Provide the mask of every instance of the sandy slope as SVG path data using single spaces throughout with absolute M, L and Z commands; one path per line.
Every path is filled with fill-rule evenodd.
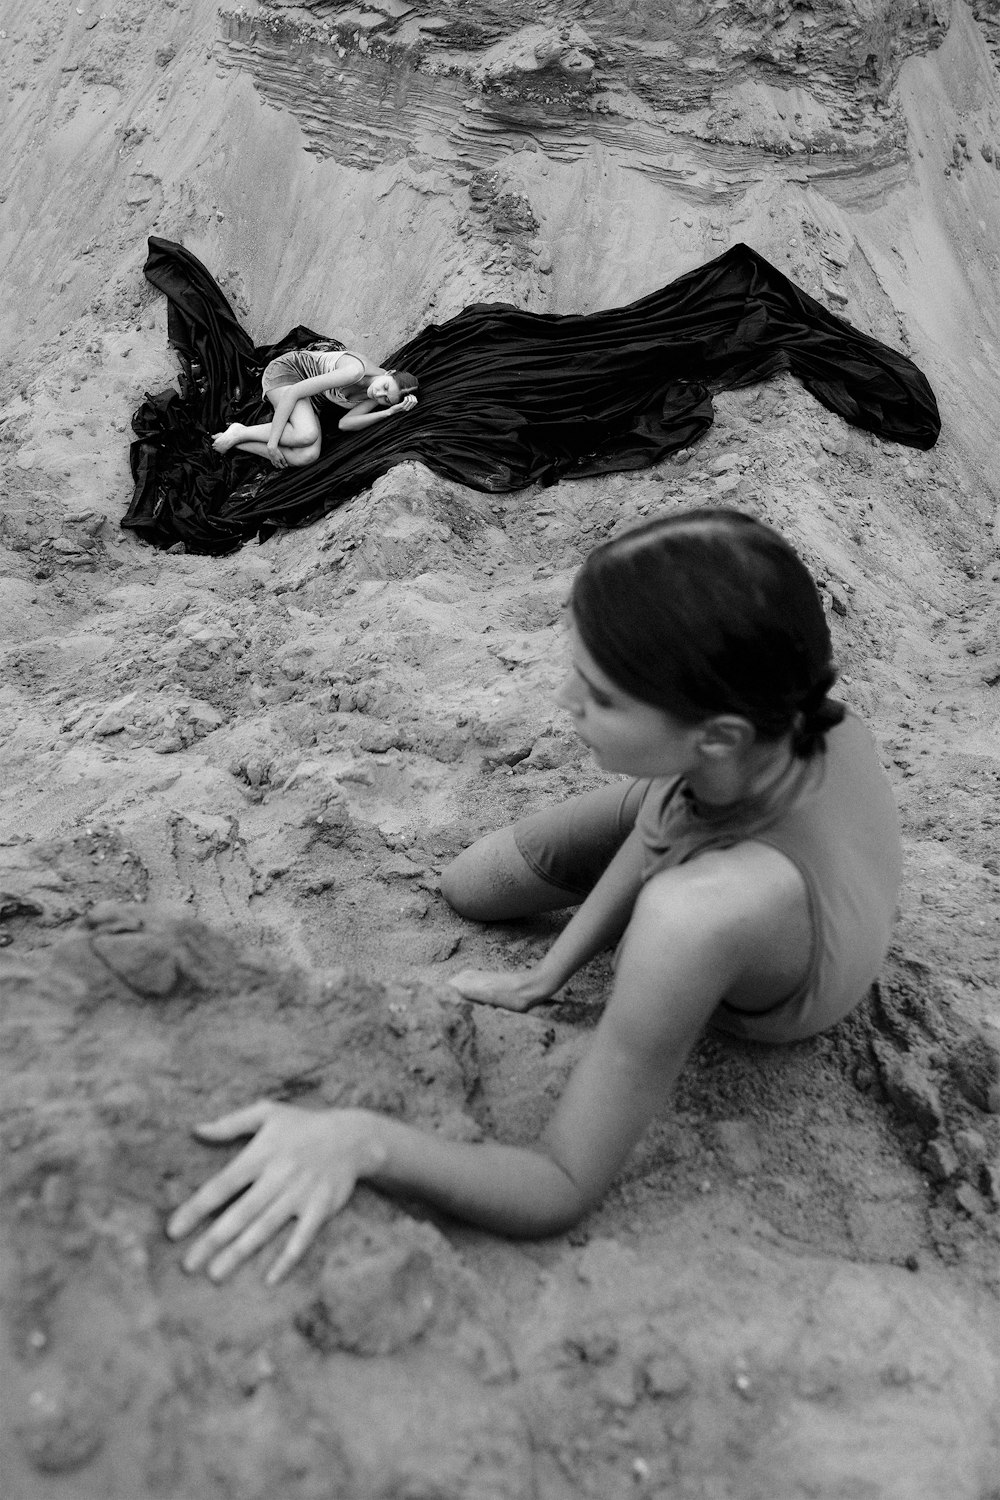
M 782 60 L 791 10 L 763 20 L 771 65 L 746 60 L 763 45 L 739 6 L 721 7 L 710 33 L 694 6 L 581 7 L 597 65 L 590 88 L 520 73 L 491 94 L 475 71 L 524 53 L 513 26 L 555 14 L 421 6 L 396 24 L 477 22 L 414 69 L 356 20 L 333 42 L 308 30 L 345 7 L 296 12 L 299 41 L 219 19 L 212 4 L 72 6 L 66 15 L 29 0 L 4 25 L 3 253 L 0 565 L 3 756 L 0 863 L 5 1055 L 4 1495 L 400 1497 L 927 1497 L 994 1496 L 998 1462 L 997 1101 L 989 1079 L 998 1038 L 997 590 L 1000 544 L 996 411 L 1000 410 L 1000 92 L 981 29 L 961 2 L 928 51 L 901 25 L 871 32 L 882 73 L 850 116 L 842 8 L 814 8 L 829 54 L 815 69 Z M 675 1102 L 604 1205 L 577 1234 L 539 1246 L 507 1245 L 361 1195 L 281 1293 L 262 1293 L 256 1267 L 222 1291 L 183 1278 L 161 1216 L 209 1167 L 187 1124 L 255 1094 L 379 1105 L 460 1135 L 530 1139 L 591 1027 L 608 973 L 598 962 L 552 1008 L 518 1020 L 454 1006 L 443 979 L 466 962 L 517 961 L 548 940 L 550 926 L 480 931 L 457 921 L 435 894 L 440 865 L 478 831 L 595 779 L 550 699 L 559 675 L 560 609 L 575 564 L 595 540 L 647 513 L 719 498 L 780 524 L 823 579 L 848 697 L 875 727 L 904 813 L 908 873 L 898 940 L 878 1002 L 820 1042 L 772 1055 L 705 1041 Z M 788 379 L 719 398 L 716 426 L 700 446 L 657 470 L 490 500 L 405 466 L 317 526 L 221 560 L 153 553 L 116 529 L 128 497 L 127 417 L 142 393 L 173 379 L 162 304 L 141 281 L 145 235 L 181 237 L 219 276 L 258 337 L 310 322 L 375 351 L 485 295 L 561 312 L 626 300 L 743 238 L 864 328 L 912 353 L 939 391 L 945 431 L 931 454 L 907 452 L 845 428 Z M 895 32 L 914 50 L 893 83 Z

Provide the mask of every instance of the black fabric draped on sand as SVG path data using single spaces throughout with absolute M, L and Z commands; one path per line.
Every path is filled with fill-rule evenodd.
M 486 492 L 514 491 L 535 482 L 645 468 L 699 438 L 713 422 L 712 393 L 790 370 L 820 402 L 854 425 L 919 449 L 932 447 L 941 427 L 936 402 L 927 380 L 911 361 L 832 314 L 746 245 L 736 245 L 718 258 L 625 307 L 581 315 L 537 314 L 499 303 L 472 305 L 442 325 L 431 324 L 380 362 L 410 370 L 420 378 L 419 405 L 409 413 L 352 434 L 338 431 L 336 407 L 322 412 L 323 446 L 319 461 L 305 468 L 274 471 L 266 462 L 238 453 L 216 456 L 209 438 L 232 422 L 268 421 L 272 410 L 261 394 L 260 373 L 271 358 L 323 336 L 299 325 L 277 344 L 256 348 L 203 264 L 177 243 L 151 237 L 145 275 L 168 299 L 168 336 L 181 361 L 180 387 L 147 397 L 134 416 L 131 456 L 135 493 L 122 524 L 162 548 L 183 541 L 191 551 L 223 554 L 254 536 L 310 523 L 332 510 L 402 461 L 419 460 L 440 475 Z

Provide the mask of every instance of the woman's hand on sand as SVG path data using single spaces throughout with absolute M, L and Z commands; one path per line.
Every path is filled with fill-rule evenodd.
M 450 977 L 448 982 L 465 998 L 478 1003 L 496 1006 L 517 1012 L 526 1012 L 534 1006 L 550 999 L 556 986 L 547 985 L 540 977 L 537 969 L 514 971 L 490 971 L 467 968 Z
M 360 1177 L 380 1165 L 382 1156 L 372 1134 L 372 1117 L 358 1110 L 308 1111 L 269 1101 L 262 1101 L 194 1129 L 205 1142 L 222 1143 L 253 1134 L 246 1147 L 171 1216 L 166 1233 L 173 1239 L 183 1238 L 219 1209 L 225 1210 L 189 1247 L 182 1263 L 189 1273 L 205 1269 L 212 1280 L 222 1280 L 295 1219 L 295 1227 L 266 1276 L 268 1286 L 277 1283 L 303 1255 L 326 1219 L 345 1207 Z

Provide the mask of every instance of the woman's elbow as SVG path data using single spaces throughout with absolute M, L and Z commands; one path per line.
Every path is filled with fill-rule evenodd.
M 587 1203 L 581 1199 L 570 1203 L 560 1205 L 558 1209 L 552 1210 L 524 1232 L 523 1238 L 531 1239 L 553 1238 L 573 1231 L 596 1205 Z
M 554 1237 L 571 1231 L 599 1205 L 605 1192 L 596 1186 L 577 1182 L 542 1145 L 535 1148 L 557 1170 L 548 1182 L 542 1200 L 536 1199 L 526 1211 L 516 1231 L 519 1237 L 530 1239 Z

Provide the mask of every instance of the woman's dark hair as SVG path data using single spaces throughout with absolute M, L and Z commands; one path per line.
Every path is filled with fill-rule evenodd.
M 386 372 L 391 375 L 399 387 L 402 396 L 416 392 L 420 386 L 417 377 L 405 370 L 399 369 L 390 369 Z
M 830 635 L 817 589 L 801 559 L 775 530 L 749 516 L 732 510 L 700 508 L 653 520 L 598 547 L 586 560 L 574 583 L 570 607 L 583 644 L 607 676 L 624 691 L 691 724 L 719 712 L 744 716 L 763 740 L 778 739 L 791 732 L 794 753 L 806 759 L 823 746 L 825 733 L 843 719 L 844 707 L 827 696 L 836 679 Z

